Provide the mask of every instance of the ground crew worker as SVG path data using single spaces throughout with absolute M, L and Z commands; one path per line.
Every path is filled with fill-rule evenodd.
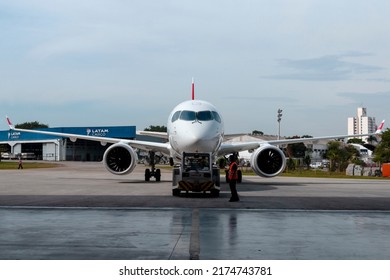
M 18 169 L 23 169 L 23 164 L 22 159 L 23 158 L 19 157 L 19 162 Z
M 228 173 L 229 185 L 231 193 L 231 197 L 229 201 L 230 202 L 234 202 L 239 201 L 238 193 L 237 192 L 236 185 L 238 178 L 238 166 L 236 161 L 236 157 L 233 155 L 232 154 L 229 158 L 230 164 Z

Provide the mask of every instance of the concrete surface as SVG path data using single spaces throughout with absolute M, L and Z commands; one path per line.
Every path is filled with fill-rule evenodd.
M 185 197 L 171 197 L 170 170 L 164 170 L 161 183 L 143 181 L 143 167 L 137 167 L 134 173 L 123 177 L 111 175 L 98 163 L 64 163 L 61 168 L 34 170 L 0 170 L 0 259 L 390 259 L 390 249 L 387 240 L 390 230 L 390 180 L 372 180 L 308 179 L 279 177 L 270 179 L 255 177 L 244 177 L 244 182 L 237 187 L 242 201 L 230 204 L 228 186 L 223 184 L 220 198 L 212 198 L 201 195 L 192 195 Z
M 230 195 L 227 183 L 221 185 L 222 190 L 219 198 L 212 198 L 197 194 L 184 197 L 172 197 L 171 184 L 171 171 L 162 169 L 162 182 L 144 182 L 143 178 L 144 174 L 143 166 L 138 166 L 133 173 L 123 176 L 118 176 L 108 173 L 100 163 L 93 163 L 67 162 L 60 168 L 51 169 L 7 170 L 0 171 L 0 206 L 63 206 L 86 207 L 148 207 L 233 208 L 256 209 L 296 209 L 329 210 L 390 210 L 390 180 L 339 179 L 295 178 L 278 177 L 267 179 L 255 176 L 245 177 L 243 183 L 238 185 L 238 189 L 241 199 L 240 203 L 227 203 Z

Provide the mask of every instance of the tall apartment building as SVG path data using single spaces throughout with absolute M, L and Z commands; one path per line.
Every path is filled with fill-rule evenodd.
M 357 116 L 348 118 L 348 134 L 364 134 L 373 133 L 375 132 L 377 128 L 375 120 L 375 117 L 371 117 L 367 116 L 367 109 L 360 106 L 357 110 Z M 362 141 L 366 141 L 368 137 L 361 137 Z

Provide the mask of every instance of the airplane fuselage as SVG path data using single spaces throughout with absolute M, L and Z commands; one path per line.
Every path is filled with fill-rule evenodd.
M 181 103 L 175 107 L 169 116 L 168 121 L 167 129 L 171 151 L 171 156 L 176 160 L 180 160 L 181 156 L 183 152 L 200 153 L 211 153 L 215 158 L 222 143 L 224 134 L 224 125 L 223 120 L 215 106 L 208 102 L 200 100 L 189 100 Z

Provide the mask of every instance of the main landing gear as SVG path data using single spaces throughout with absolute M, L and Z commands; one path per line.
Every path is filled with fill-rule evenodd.
M 149 155 L 151 168 L 145 169 L 145 181 L 148 182 L 153 177 L 155 178 L 157 182 L 161 181 L 161 170 L 155 168 L 155 152 L 149 152 Z

